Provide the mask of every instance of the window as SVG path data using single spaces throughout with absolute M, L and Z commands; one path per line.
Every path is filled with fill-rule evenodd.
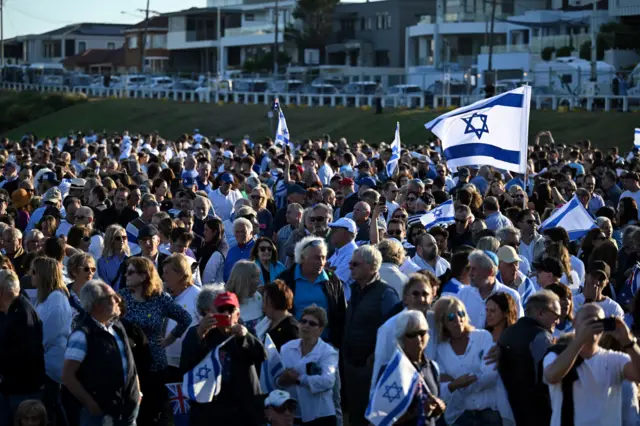
M 391 27 L 391 16 L 386 12 L 382 13 L 380 13 L 376 14 L 376 28 L 380 30 L 385 29 L 390 29 Z
M 474 13 L 475 11 L 475 0 L 465 0 L 465 12 L 468 13 Z
M 384 28 L 384 16 L 378 14 L 376 18 L 376 28 L 379 30 Z
M 148 34 L 146 34 L 145 37 L 145 49 L 149 49 L 151 47 L 151 43 L 152 35 Z
M 378 50 L 376 51 L 375 52 L 375 66 L 390 66 L 390 62 L 389 51 L 387 50 Z
M 137 49 L 138 45 L 138 37 L 139 36 L 135 35 L 128 38 L 128 48 L 131 49 Z
M 386 20 L 386 29 L 390 29 L 391 27 L 391 16 L 389 15 L 387 15 Z
M 166 49 L 167 43 L 167 35 L 165 34 L 154 34 L 152 38 L 151 48 L 160 49 Z
M 115 50 L 115 43 L 113 42 L 109 42 L 107 45 L 107 49 L 111 50 Z
M 255 15 L 252 13 L 248 13 L 246 14 L 245 15 L 245 21 L 254 21 L 255 19 Z
M 80 54 L 86 51 L 86 42 L 80 41 L 82 42 L 78 42 L 78 53 Z
M 367 27 L 366 29 L 370 31 L 373 27 L 373 17 L 368 17 L 367 20 Z
M 361 19 L 360 17 L 360 31 L 365 31 L 366 27 L 366 20 L 363 16 Z

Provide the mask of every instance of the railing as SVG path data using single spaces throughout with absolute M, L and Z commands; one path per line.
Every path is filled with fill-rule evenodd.
M 141 89 L 49 86 L 19 83 L 1 83 L 0 90 L 69 93 L 82 93 L 90 97 L 132 99 L 159 99 L 182 102 L 223 104 L 227 103 L 270 106 L 276 97 L 285 105 L 305 107 L 375 107 L 377 95 L 339 94 L 273 93 L 209 91 L 203 90 Z M 569 111 L 579 109 L 590 111 L 609 111 L 616 110 L 626 112 L 640 109 L 640 95 L 630 96 L 597 95 L 593 96 L 571 95 L 533 95 L 531 103 L 532 109 Z M 383 106 L 387 108 L 420 108 L 447 109 L 468 105 L 483 98 L 479 95 L 428 95 L 421 93 L 412 94 L 382 95 Z

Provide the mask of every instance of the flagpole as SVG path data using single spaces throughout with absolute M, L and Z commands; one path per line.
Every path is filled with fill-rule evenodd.
M 524 174 L 524 188 L 523 188 L 525 195 L 523 198 L 523 210 L 527 210 L 528 187 L 528 163 Z

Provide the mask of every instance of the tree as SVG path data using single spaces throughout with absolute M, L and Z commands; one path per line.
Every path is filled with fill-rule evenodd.
M 608 48 L 601 33 L 597 35 L 596 54 L 596 59 L 601 62 L 604 58 L 605 49 L 609 49 Z M 587 60 L 591 61 L 591 40 L 585 42 L 580 46 L 579 55 L 581 59 Z
M 301 25 L 297 27 L 290 26 L 285 31 L 285 39 L 295 42 L 300 52 L 307 48 L 320 49 L 320 58 L 324 58 L 324 50 L 327 43 L 333 33 L 333 14 L 336 6 L 340 0 L 299 0 L 295 9 L 293 12 L 293 16 Z
M 544 48 L 541 53 L 541 57 L 543 61 L 550 61 L 552 58 L 555 51 L 555 48 L 551 46 L 548 46 Z
M 243 64 L 243 72 L 249 73 L 270 72 L 273 68 L 273 55 L 271 51 L 270 51 L 259 56 L 246 59 Z M 287 65 L 291 62 L 291 57 L 285 52 L 278 52 L 278 63 L 279 67 L 283 67 Z
M 556 50 L 556 57 L 570 57 L 573 51 L 573 48 L 570 46 L 565 46 Z

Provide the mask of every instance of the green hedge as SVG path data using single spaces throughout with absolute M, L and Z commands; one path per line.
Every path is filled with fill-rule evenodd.
M 3 92 L 0 96 L 0 134 L 3 134 L 10 130 L 18 127 L 44 116 L 74 105 L 88 101 L 86 95 L 82 94 L 50 93 L 26 92 Z

